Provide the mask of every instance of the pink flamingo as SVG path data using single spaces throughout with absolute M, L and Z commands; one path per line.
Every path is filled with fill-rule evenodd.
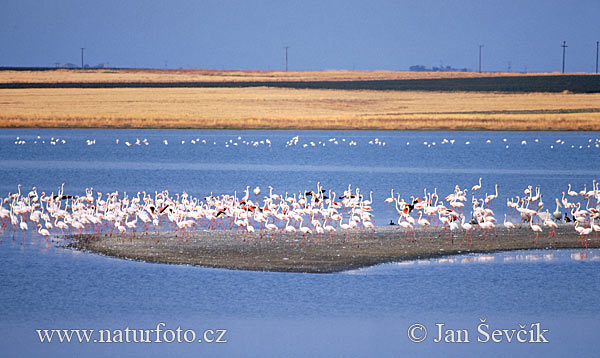
M 514 233 L 515 226 L 512 222 L 508 221 L 507 220 L 507 216 L 508 215 L 504 214 L 504 222 L 503 224 L 507 230 L 509 234 L 509 239 L 512 232 L 513 238 L 515 238 Z
M 430 225 L 430 223 L 427 219 L 423 219 L 422 217 L 423 213 L 421 210 L 419 213 L 419 218 L 417 221 L 418 224 L 422 226 L 424 231 L 427 233 L 429 240 L 431 240 L 431 237 L 426 227 Z
M 536 232 L 535 244 L 537 245 L 538 241 L 539 233 L 542 232 L 542 228 L 538 225 L 537 224 L 533 224 L 533 216 L 531 216 L 530 222 L 530 226 L 533 231 Z
M 41 224 L 38 224 L 38 233 L 42 235 L 46 240 L 48 243 L 48 239 L 50 235 L 49 231 L 47 229 L 43 229 Z
M 303 234 L 303 239 L 299 242 L 297 246 L 300 246 L 306 239 L 307 235 L 312 235 L 312 231 L 310 228 L 302 226 L 303 222 L 303 219 L 301 219 L 299 228 L 300 230 Z
M 295 227 L 289 225 L 290 219 L 292 218 L 288 217 L 286 225 L 284 229 L 285 232 L 290 233 L 290 246 L 292 246 L 292 243 L 295 237 L 296 231 Z
M 552 237 L 556 237 L 555 231 L 558 226 L 557 224 L 548 218 L 544 220 L 543 225 L 549 227 L 549 231 L 548 240 L 550 241 Z

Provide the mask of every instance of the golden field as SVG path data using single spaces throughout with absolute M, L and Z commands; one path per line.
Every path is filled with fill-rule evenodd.
M 180 70 L 140 69 L 88 69 L 84 70 L 72 69 L 59 69 L 44 71 L 0 71 L 0 83 L 57 83 L 72 82 L 76 83 L 97 82 L 127 82 L 131 83 L 142 82 L 164 82 L 210 82 L 269 81 L 339 81 L 362 80 L 386 80 L 440 78 L 464 78 L 510 76 L 522 76 L 517 73 L 487 73 L 465 72 L 415 72 L 393 71 L 349 71 L 345 70 L 315 71 L 269 71 L 217 70 L 184 69 Z M 548 73 L 540 73 L 531 75 L 548 75 Z
M 600 130 L 600 93 L 528 93 L 401 91 L 326 89 L 301 89 L 266 87 L 228 88 L 74 88 L 0 89 L 0 127 L 157 128 L 239 128 L 262 129 L 360 129 L 406 130 Z M 104 70 L 0 71 L 0 83 L 130 82 L 243 81 L 326 81 L 483 77 L 500 76 L 520 76 L 517 74 L 483 74 L 464 72 L 325 71 L 287 72 L 261 71 L 157 70 Z
M 542 130 L 600 130 L 600 94 L 535 93 L 531 94 L 509 94 L 461 92 L 350 91 L 254 87 L 256 88 L 126 88 L 102 89 L 0 89 L 0 127 L 83 127 L 152 128 L 233 128 L 362 129 L 406 130 L 435 129 Z

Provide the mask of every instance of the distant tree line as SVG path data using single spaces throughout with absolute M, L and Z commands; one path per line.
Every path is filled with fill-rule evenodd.
M 436 66 L 429 68 L 423 65 L 414 65 L 409 67 L 409 70 L 415 72 L 467 72 L 468 70 L 467 68 L 463 68 L 459 69 L 451 67 L 452 66 L 438 67 Z
M 60 63 L 56 63 L 56 68 L 81 68 L 81 65 L 79 65 L 71 63 L 66 63 L 61 65 Z M 88 64 L 84 64 L 84 68 L 107 68 L 109 67 L 108 63 L 102 63 L 95 66 L 91 66 Z

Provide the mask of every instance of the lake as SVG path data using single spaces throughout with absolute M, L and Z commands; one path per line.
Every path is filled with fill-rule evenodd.
M 156 356 L 174 353 L 183 356 L 314 356 L 489 355 L 590 355 L 600 348 L 595 334 L 600 327 L 600 310 L 593 302 L 600 292 L 600 250 L 549 250 L 461 256 L 443 259 L 389 264 L 348 272 L 322 275 L 234 271 L 127 261 L 57 248 L 28 235 L 27 239 L 3 232 L 0 250 L 0 346 L 7 356 L 102 356 L 111 355 Z M 383 202 L 393 188 L 405 200 L 436 189 L 441 198 L 454 190 L 454 185 L 469 189 L 483 177 L 481 193 L 493 193 L 495 184 L 499 184 L 499 196 L 493 206 L 498 218 L 506 211 L 506 199 L 522 194 L 527 185 L 540 185 L 546 207 L 554 211 L 554 201 L 571 184 L 575 191 L 590 190 L 593 179 L 600 179 L 599 133 L 573 132 L 407 132 L 95 130 L 0 130 L 0 197 L 15 192 L 19 183 L 26 192 L 36 185 L 39 192 L 54 193 L 64 181 L 65 193 L 82 195 L 89 186 L 104 193 L 116 190 L 133 194 L 165 190 L 199 196 L 240 193 L 248 186 L 272 187 L 279 194 L 315 189 L 318 182 L 340 195 L 350 184 L 366 195 L 373 191 L 375 222 L 381 226 L 398 217 L 394 209 Z M 161 321 L 170 329 L 227 329 L 227 343 L 41 343 L 35 329 L 153 329 Z M 483 318 L 492 329 L 519 329 L 519 325 L 538 323 L 547 330 L 549 343 L 477 343 L 477 328 Z M 465 329 L 470 333 L 471 343 L 435 343 L 436 323 L 444 323 L 446 328 Z M 423 343 L 412 343 L 406 333 L 413 323 L 423 323 L 430 334 Z

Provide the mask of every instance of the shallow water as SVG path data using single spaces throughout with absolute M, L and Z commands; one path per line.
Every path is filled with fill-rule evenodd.
M 105 193 L 117 190 L 135 194 L 140 191 L 152 192 L 167 189 L 172 193 L 186 192 L 195 196 L 241 193 L 247 186 L 260 186 L 265 194 L 268 184 L 279 194 L 315 189 L 319 180 L 326 190 L 332 189 L 339 197 L 349 185 L 360 188 L 366 197 L 373 190 L 375 221 L 381 225 L 397 219 L 395 210 L 383 202 L 393 188 L 408 202 L 411 196 L 422 196 L 425 188 L 432 193 L 436 187 L 442 198 L 454 191 L 455 185 L 470 189 L 483 176 L 483 185 L 478 194 L 493 193 L 495 184 L 499 184 L 499 196 L 493 206 L 499 218 L 504 212 L 506 199 L 521 195 L 528 185 L 540 185 L 546 207 L 553 212 L 555 199 L 572 184 L 574 190 L 591 190 L 592 181 L 599 178 L 600 169 L 600 132 L 548 132 L 538 133 L 504 132 L 372 132 L 282 131 L 74 130 L 19 130 L 0 131 L 0 178 L 0 193 L 16 192 L 19 182 L 25 191 L 36 185 L 40 191 L 56 192 L 62 182 L 66 182 L 65 193 L 83 194 L 86 186 Z M 243 141 L 263 141 L 268 139 L 272 145 L 243 145 Z M 65 139 L 65 144 L 50 145 L 50 138 Z M 148 139 L 149 145 L 134 145 L 136 139 Z M 298 144 L 291 147 L 285 144 L 298 135 Z M 386 146 L 368 144 L 376 138 Z M 95 145 L 87 146 L 86 140 L 96 139 Z M 17 137 L 27 144 L 14 145 Z M 195 139 L 201 140 L 196 144 L 190 144 Z M 443 144 L 444 139 L 455 142 Z M 329 140 L 336 138 L 338 145 Z M 358 144 L 350 147 L 351 140 Z
M 301 274 L 234 271 L 127 261 L 51 247 L 35 238 L 22 238 L 7 231 L 0 242 L 0 348 L 8 356 L 70 356 L 82 353 L 88 356 L 124 355 L 155 356 L 174 353 L 184 356 L 321 356 L 480 355 L 591 355 L 599 350 L 600 309 L 593 303 L 600 292 L 600 250 L 531 251 L 447 257 L 442 259 L 389 264 L 335 274 Z M 492 193 L 494 183 L 500 183 L 500 195 L 495 210 L 501 213 L 507 196 L 519 195 L 526 186 L 540 184 L 548 207 L 570 182 L 578 192 L 599 176 L 600 158 L 595 133 L 290 132 L 192 131 L 4 130 L 0 132 L 0 197 L 15 191 L 19 182 L 26 191 L 34 185 L 47 192 L 55 191 L 64 180 L 69 193 L 82 194 L 87 186 L 103 192 L 118 190 L 133 193 L 166 189 L 198 195 L 240 192 L 247 185 L 272 185 L 279 194 L 316 187 L 317 180 L 339 193 L 350 184 L 367 192 L 373 189 L 376 220 L 382 225 L 396 216 L 382 201 L 393 187 L 405 198 L 435 187 L 445 196 L 457 185 L 471 188 L 480 176 L 484 177 L 482 192 Z M 123 329 L 127 328 L 153 329 L 158 322 L 166 322 L 168 328 L 194 329 L 227 328 L 227 344 L 161 343 L 64 343 L 40 344 L 34 329 L 55 328 Z M 477 326 L 483 317 L 492 328 L 519 329 L 519 325 L 537 322 L 550 331 L 548 344 L 477 343 Z M 433 343 L 436 322 L 470 330 L 472 341 L 467 344 Z M 424 343 L 412 343 L 407 336 L 407 328 L 415 322 L 424 323 L 431 335 Z M 271 146 L 232 146 L 239 135 L 244 140 L 271 140 Z M 133 141 L 147 138 L 150 145 L 125 147 L 123 141 Z M 286 141 L 299 134 L 299 145 L 286 148 Z M 50 137 L 65 138 L 66 144 L 48 145 Z M 189 144 L 195 137 L 219 144 Z M 375 138 L 386 142 L 385 147 L 367 144 Z M 17 135 L 28 144 L 14 145 Z M 96 138 L 96 145 L 88 146 L 84 140 Z M 326 147 L 309 146 L 321 140 Z M 440 145 L 444 138 L 456 143 Z M 356 140 L 357 146 L 341 145 Z M 32 144 L 45 138 L 46 144 Z M 327 141 L 335 137 L 340 145 Z
M 54 356 L 81 353 L 93 356 L 104 356 L 113 352 L 144 356 L 168 352 L 191 356 L 207 354 L 220 356 L 243 355 L 304 356 L 318 351 L 320 355 L 391 356 L 406 353 L 432 353 L 448 355 L 483 353 L 495 356 L 505 356 L 507 352 L 562 356 L 576 348 L 589 353 L 599 349 L 595 334 L 600 327 L 600 311 L 593 302 L 600 289 L 600 250 L 528 251 L 483 255 L 456 256 L 442 259 L 383 265 L 336 274 L 298 274 L 233 271 L 185 266 L 141 263 L 46 247 L 34 239 L 24 245 L 5 238 L 0 249 L 2 291 L 0 295 L 0 344 L 7 353 Z M 220 345 L 182 343 L 126 344 L 40 343 L 34 330 L 48 328 L 122 329 L 126 327 L 151 329 L 159 322 L 166 322 L 167 327 L 200 330 L 208 328 L 226 328 L 229 343 Z M 550 331 L 548 344 L 517 344 L 503 345 L 472 342 L 468 345 L 437 344 L 430 340 L 420 344 L 409 342 L 406 329 L 414 322 L 424 323 L 433 334 L 436 322 L 469 330 L 476 341 L 479 319 L 484 317 L 493 328 L 517 328 L 518 324 L 539 322 Z

